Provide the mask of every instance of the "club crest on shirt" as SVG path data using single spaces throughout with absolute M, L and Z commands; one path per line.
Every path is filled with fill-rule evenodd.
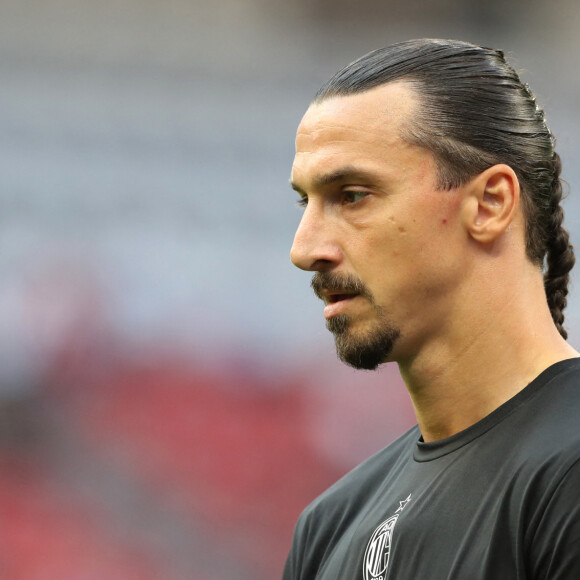
M 411 494 L 404 500 L 399 502 L 399 507 L 396 511 L 395 514 L 380 524 L 373 533 L 366 548 L 363 563 L 363 574 L 364 580 L 385 580 L 388 568 L 392 541 L 395 525 L 402 511 L 411 500 Z

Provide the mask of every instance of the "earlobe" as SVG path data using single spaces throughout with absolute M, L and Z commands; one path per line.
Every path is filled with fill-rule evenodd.
M 468 195 L 465 205 L 465 215 L 466 225 L 472 238 L 481 243 L 489 243 L 494 241 L 502 235 L 514 220 L 519 206 L 520 192 L 519 182 L 515 173 L 508 165 L 499 164 L 491 167 L 475 177 L 470 183 Z

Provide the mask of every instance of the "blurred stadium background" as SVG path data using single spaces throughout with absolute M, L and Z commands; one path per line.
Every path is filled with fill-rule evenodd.
M 566 205 L 573 242 L 580 235 L 579 79 L 580 7 L 575 1 L 296 0 L 292 2 L 257 0 L 0 0 L 0 578 L 8 580 L 265 580 L 279 577 L 297 515 L 314 496 L 364 457 L 384 446 L 413 422 L 410 406 L 395 367 L 388 366 L 376 374 L 356 373 L 335 363 L 331 337 L 325 332 L 320 306 L 308 288 L 310 276 L 291 267 L 287 253 L 299 218 L 288 183 L 295 128 L 313 93 L 336 69 L 375 47 L 418 36 L 460 38 L 505 49 L 537 93 L 558 140 L 571 193 Z M 580 300 L 572 294 L 567 317 L 572 344 L 580 344 Z

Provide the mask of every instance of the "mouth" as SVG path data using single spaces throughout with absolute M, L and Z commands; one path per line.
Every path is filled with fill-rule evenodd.
M 362 281 L 354 275 L 344 274 L 339 274 L 331 272 L 316 272 L 311 281 L 311 286 L 316 296 L 324 302 L 325 306 L 324 311 L 324 315 L 327 320 L 339 315 L 347 315 L 351 309 L 351 305 L 358 302 L 357 298 L 364 298 L 373 304 L 372 296 Z
M 325 308 L 324 309 L 324 315 L 327 320 L 341 314 L 345 314 L 351 301 L 361 295 L 357 293 L 354 293 L 326 292 L 324 295 Z
M 353 293 L 345 293 L 325 292 L 325 304 L 332 304 L 343 301 L 348 300 L 355 298 L 359 294 Z

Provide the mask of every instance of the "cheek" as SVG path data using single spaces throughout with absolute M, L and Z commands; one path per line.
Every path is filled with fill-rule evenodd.
M 434 218 L 438 226 L 444 228 L 457 223 L 460 217 L 461 201 L 458 195 L 454 191 L 450 192 L 439 192 L 441 195 L 440 202 L 438 205 L 436 213 L 434 213 Z
M 367 239 L 361 251 L 363 255 L 368 257 L 369 270 L 377 276 L 392 276 L 393 272 L 412 266 L 413 256 L 421 248 L 423 236 L 416 236 L 413 225 L 397 223 L 392 219 L 383 229 Z

